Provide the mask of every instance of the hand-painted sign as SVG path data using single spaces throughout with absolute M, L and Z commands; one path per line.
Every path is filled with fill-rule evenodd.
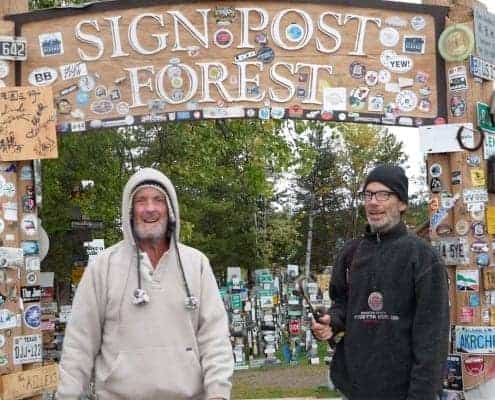
M 455 328 L 455 348 L 456 352 L 461 353 L 488 354 L 495 353 L 495 327 L 479 327 L 457 326 Z
M 108 126 L 129 125 L 122 111 L 128 110 L 133 123 L 211 118 L 296 118 L 290 111 L 294 106 L 314 115 L 313 119 L 413 125 L 432 124 L 436 117 L 446 117 L 444 92 L 436 88 L 444 80 L 443 68 L 438 69 L 436 33 L 443 30 L 446 7 L 405 4 L 372 2 L 327 0 L 307 2 L 277 1 L 234 1 L 225 6 L 204 1 L 185 3 L 169 1 L 158 6 L 155 0 L 98 2 L 81 9 L 59 9 L 8 16 L 28 39 L 29 59 L 23 64 L 21 81 L 24 85 L 33 71 L 57 71 L 59 77 L 51 83 L 58 105 L 58 131 L 63 132 Z M 418 75 L 427 79 L 417 85 L 410 85 L 407 93 L 399 98 L 408 100 L 396 114 L 388 114 L 376 101 L 384 105 L 395 103 L 398 92 L 384 90 L 387 84 Z M 368 97 L 359 102 L 360 110 L 351 109 L 351 91 L 363 85 L 367 71 L 374 71 L 377 78 L 388 75 L 388 81 L 367 79 L 373 84 Z M 345 101 L 334 102 L 327 90 L 326 104 L 324 88 L 346 88 Z M 54 79 L 55 73 L 46 78 L 41 76 L 43 84 Z M 385 24 L 400 22 L 400 31 Z M 82 118 L 74 118 L 71 113 L 77 108 Z M 217 19 L 228 10 L 229 20 Z M 164 101 L 159 110 L 155 105 Z M 367 103 L 373 98 L 371 108 Z
M 11 88 L 0 88 L 0 161 L 12 161 L 51 158 L 57 158 L 57 142 L 55 126 L 55 117 L 51 89 L 47 87 L 9 87 Z
M 0 59 L 9 60 L 15 60 L 17 61 L 26 60 L 27 56 L 26 50 L 27 46 L 26 39 L 22 37 L 0 36 Z

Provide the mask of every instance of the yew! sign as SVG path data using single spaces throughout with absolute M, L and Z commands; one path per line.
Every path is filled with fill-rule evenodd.
M 127 1 L 94 3 L 83 8 L 50 10 L 11 16 L 20 35 L 27 38 L 27 60 L 23 62 L 20 84 L 53 87 L 58 119 L 58 130 L 64 132 L 151 122 L 221 118 L 298 118 L 405 125 L 431 124 L 435 119 L 446 115 L 442 88 L 445 84 L 443 63 L 437 55 L 436 39 L 442 30 L 446 8 L 380 1 L 325 1 L 311 2 L 285 1 L 179 2 L 150 0 L 137 2 Z

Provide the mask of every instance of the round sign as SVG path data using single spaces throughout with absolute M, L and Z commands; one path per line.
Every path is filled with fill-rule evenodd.
M 218 29 L 214 34 L 214 42 L 216 46 L 222 48 L 229 48 L 233 41 L 233 34 L 227 29 Z
M 288 40 L 292 42 L 299 42 L 302 38 L 304 35 L 304 29 L 299 24 L 295 23 L 292 23 L 288 25 L 286 29 L 285 34 Z
M 412 111 L 416 108 L 418 101 L 416 94 L 413 91 L 409 90 L 403 90 L 397 94 L 396 98 L 396 102 L 400 110 L 404 112 L 408 112 Z
M 378 82 L 384 84 L 390 82 L 391 78 L 391 73 L 387 70 L 383 69 L 378 72 Z
M 394 47 L 398 44 L 400 37 L 400 36 L 399 32 L 395 29 L 391 27 L 386 27 L 380 30 L 379 39 L 381 44 L 386 47 Z
M 26 326 L 32 329 L 37 329 L 40 327 L 41 323 L 41 308 L 39 304 L 34 304 L 29 306 L 28 306 L 24 312 L 23 319 Z
M 26 274 L 26 283 L 27 281 L 28 285 L 32 285 L 36 284 L 37 280 L 38 280 L 37 275 L 35 271 L 31 271 Z
M 371 293 L 370 294 L 368 298 L 368 304 L 371 310 L 374 311 L 381 311 L 383 308 L 383 295 L 379 292 L 376 291 Z
M 438 46 L 440 54 L 446 61 L 453 62 L 459 62 L 465 60 L 474 50 L 474 43 L 475 45 L 474 34 L 470 28 L 461 24 L 455 24 L 445 29 L 441 34 L 438 42 Z
M 434 163 L 430 168 L 430 175 L 433 177 L 439 177 L 442 173 L 442 168 L 440 164 L 436 163 Z
M 420 31 L 424 29 L 426 25 L 426 21 L 424 17 L 419 15 L 412 17 L 410 21 L 411 27 L 416 31 Z

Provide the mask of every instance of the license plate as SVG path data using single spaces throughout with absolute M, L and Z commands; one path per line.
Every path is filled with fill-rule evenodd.
M 20 336 L 14 337 L 13 354 L 13 361 L 15 366 L 16 365 L 37 362 L 42 362 L 42 335 L 27 335 L 25 336 Z
M 13 60 L 26 60 L 27 56 L 26 52 L 27 42 L 25 38 L 20 37 L 0 36 L 0 59 Z

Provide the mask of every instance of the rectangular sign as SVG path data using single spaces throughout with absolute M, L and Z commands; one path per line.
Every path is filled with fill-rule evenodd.
M 437 246 L 436 247 L 438 252 L 443 259 L 446 265 L 464 265 L 469 264 L 469 248 L 468 244 L 467 239 L 459 237 L 454 237 L 450 238 L 443 238 L 437 242 Z
M 474 142 L 473 125 L 470 123 L 465 123 L 463 124 L 449 124 L 439 125 L 423 126 L 419 128 L 420 140 L 420 148 L 423 153 L 439 153 L 463 151 L 457 139 L 457 134 L 460 128 L 464 127 L 461 133 L 464 144 L 469 147 L 473 146 Z
M 28 286 L 26 287 L 21 287 L 21 295 L 23 302 L 27 303 L 32 302 L 38 302 L 41 300 L 42 294 L 42 290 L 40 286 Z
M 457 326 L 455 328 L 455 349 L 457 353 L 489 354 L 495 353 L 495 327 L 479 327 Z
M 473 12 L 474 16 L 475 38 L 477 54 L 484 60 L 490 63 L 495 63 L 495 43 L 493 39 L 495 36 L 495 15 L 489 12 L 484 6 L 474 3 Z
M 327 0 L 317 1 L 241 1 L 221 2 L 201 1 L 189 2 L 169 1 L 158 5 L 155 0 L 145 0 L 137 2 L 98 2 L 76 13 L 68 9 L 53 9 L 35 17 L 29 13 L 7 17 L 20 25 L 22 35 L 27 37 L 29 57 L 23 65 L 21 84 L 51 85 L 56 99 L 58 130 L 64 132 L 114 126 L 123 126 L 156 121 L 194 120 L 208 118 L 308 118 L 341 122 L 385 123 L 408 126 L 431 125 L 437 117 L 447 118 L 445 91 L 436 89 L 445 82 L 445 71 L 440 66 L 436 36 L 444 27 L 448 7 L 415 5 L 404 3 Z M 418 84 L 397 85 L 397 90 L 386 90 L 388 84 L 418 77 Z M 76 107 L 84 118 L 75 118 L 70 114 Z M 380 70 L 386 70 L 390 76 L 377 76 Z M 392 111 L 384 107 L 392 103 L 398 107 Z M 50 79 L 37 80 L 45 72 Z M 341 88 L 338 93 L 324 88 Z
M 0 268 L 21 268 L 24 264 L 24 259 L 23 252 L 22 248 L 4 247 L 0 247 Z
M 495 80 L 495 64 L 490 63 L 476 56 L 470 55 L 469 62 L 469 67 L 470 71 L 473 76 L 487 80 Z
M 58 157 L 55 123 L 56 116 L 53 104 L 52 92 L 50 88 L 44 87 L 12 87 L 8 88 L 0 88 L 0 161 L 14 161 L 53 158 Z
M 45 390 L 55 390 L 58 385 L 59 375 L 58 364 L 51 364 L 42 367 L 4 375 L 1 376 L 3 390 L 2 395 L 2 400 L 16 400 L 39 395 Z
M 468 270 L 461 269 L 456 269 L 456 289 L 459 291 L 479 291 L 479 269 Z
M 27 335 L 25 336 L 15 336 L 13 340 L 13 361 L 14 365 L 26 364 L 27 363 L 42 362 L 42 335 Z
M 26 51 L 27 47 L 27 43 L 26 38 L 22 37 L 0 36 L 0 59 L 6 60 L 10 60 L 19 61 L 27 59 L 27 55 Z
M 489 105 L 481 102 L 476 102 L 477 110 L 477 114 L 478 128 L 482 131 L 495 134 L 495 126 L 491 117 Z

